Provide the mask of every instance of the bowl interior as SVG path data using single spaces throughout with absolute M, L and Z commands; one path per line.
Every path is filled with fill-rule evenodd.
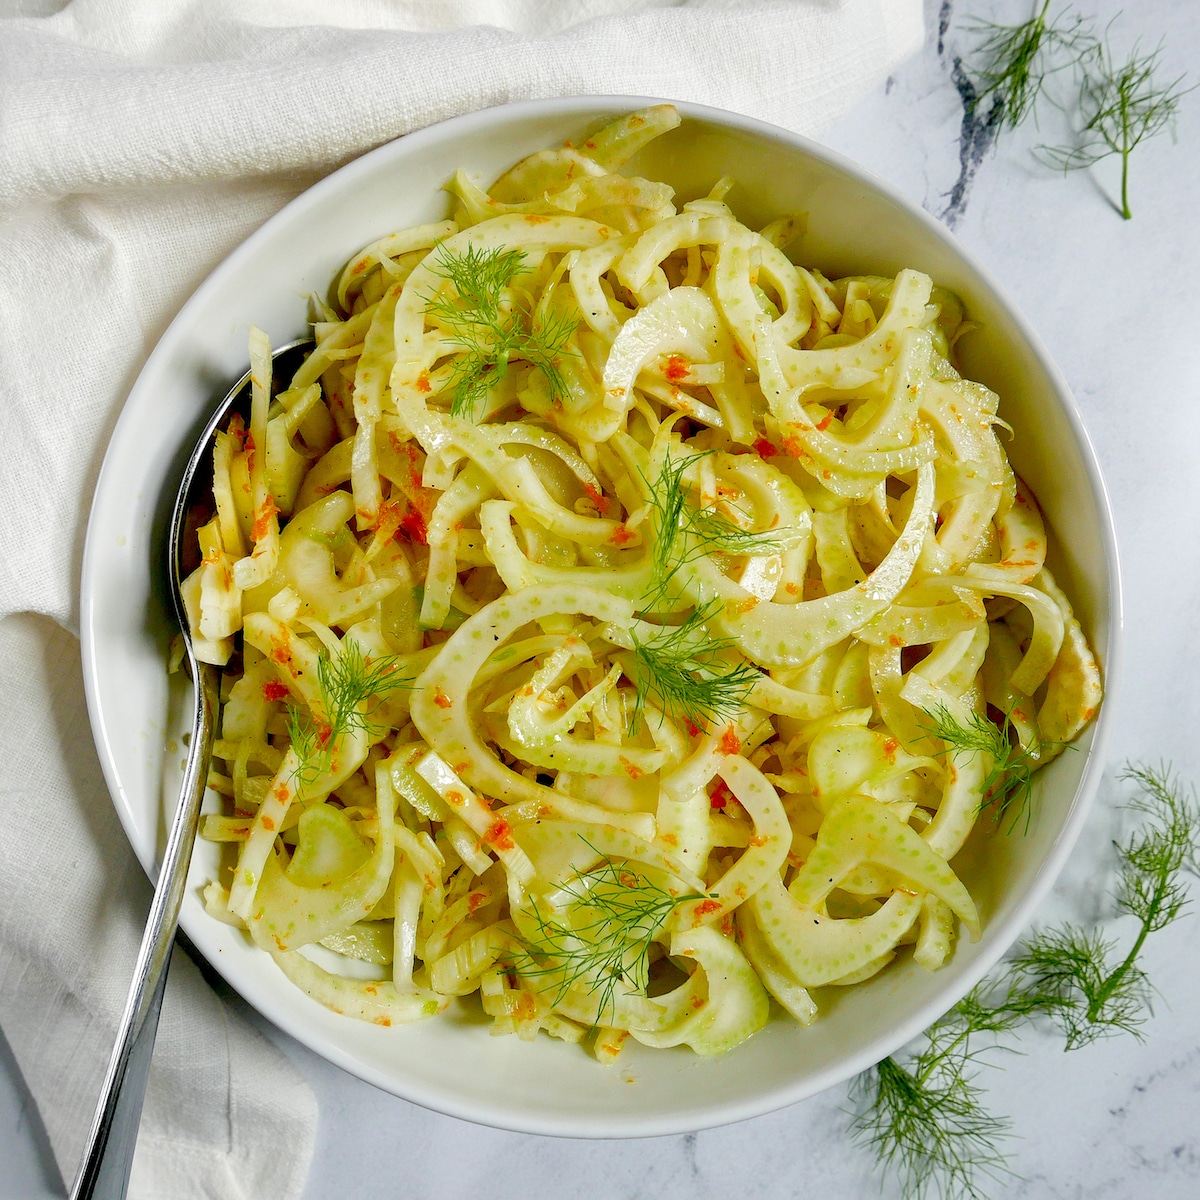
M 214 401 L 245 367 L 248 326 L 258 323 L 277 345 L 304 333 L 310 293 L 325 294 L 335 273 L 358 248 L 392 230 L 444 216 L 449 202 L 440 188 L 462 166 L 486 183 L 522 155 L 582 134 L 643 101 L 578 98 L 509 106 L 456 119 L 379 148 L 331 176 L 272 219 L 217 269 L 182 310 L 146 364 L 116 427 L 98 486 L 84 564 L 84 662 L 94 732 L 117 810 L 141 862 L 153 874 L 180 776 L 187 683 L 163 672 L 171 626 L 163 592 L 165 520 L 180 462 Z M 488 1035 L 489 1022 L 467 1004 L 435 1021 L 386 1030 L 334 1015 L 302 995 L 242 934 L 205 916 L 197 893 L 216 863 L 212 846 L 198 844 L 181 922 L 198 948 L 250 1003 L 314 1050 L 372 1083 L 443 1112 L 517 1130 L 578 1136 L 660 1135 L 753 1116 L 813 1093 L 863 1069 L 913 1036 L 965 992 L 1018 934 L 1070 851 L 1098 776 L 1102 720 L 1038 779 L 1034 820 L 1027 831 L 975 839 L 958 863 L 986 918 L 981 942 L 961 945 L 949 965 L 935 975 L 902 961 L 866 985 L 820 991 L 821 1020 L 806 1030 L 782 1016 L 740 1048 L 719 1059 L 698 1059 L 689 1050 L 649 1051 L 633 1045 L 613 1068 L 600 1067 L 580 1050 L 541 1037 L 533 1044 Z M 1001 394 L 1001 414 L 1017 431 L 1008 449 L 1015 467 L 1035 489 L 1055 536 L 1051 561 L 1106 669 L 1111 667 L 1119 618 L 1111 522 L 1090 449 L 1066 388 L 1036 341 L 985 275 L 935 222 L 851 165 L 796 136 L 729 114 L 680 104 L 685 123 L 644 151 L 628 169 L 671 182 L 683 200 L 706 193 L 723 174 L 738 181 L 728 200 L 743 219 L 756 226 L 789 211 L 808 213 L 808 228 L 796 257 L 831 274 L 919 269 L 959 293 L 978 328 L 959 342 L 963 370 Z

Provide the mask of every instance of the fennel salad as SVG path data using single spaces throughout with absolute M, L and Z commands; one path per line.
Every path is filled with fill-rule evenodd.
M 905 954 L 932 972 L 980 929 L 980 911 L 951 864 L 979 820 L 1022 820 L 1034 773 L 1091 721 L 1101 698 L 1100 672 L 1068 599 L 1046 568 L 1046 525 L 998 440 L 997 396 L 955 370 L 954 343 L 970 326 L 958 300 L 918 271 L 835 279 L 798 265 L 802 215 L 749 229 L 726 202 L 732 179 L 679 206 L 669 185 L 619 171 L 638 150 L 680 123 L 666 104 L 622 117 L 585 140 L 526 157 L 485 190 L 463 171 L 450 181 L 451 217 L 381 237 L 348 262 L 314 321 L 314 345 L 286 388 L 272 395 L 270 344 L 251 331 L 251 408 L 214 439 L 214 513 L 198 534 L 199 563 L 183 590 L 200 657 L 225 667 L 211 787 L 223 800 L 201 827 L 226 853 L 203 898 L 212 917 L 239 926 L 309 996 L 339 1013 L 387 1026 L 431 1017 L 473 993 L 498 1032 L 583 1043 L 604 1062 L 629 1041 L 718 1055 L 753 1035 L 777 1006 L 805 1026 L 819 1019 L 821 988 L 854 986 Z

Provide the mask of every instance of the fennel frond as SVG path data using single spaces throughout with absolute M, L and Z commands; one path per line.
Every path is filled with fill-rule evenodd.
M 678 903 L 703 898 L 699 895 L 675 895 L 635 867 L 604 857 L 602 863 L 558 890 L 565 903 L 552 906 L 534 897 L 529 905 L 535 932 L 518 939 L 520 951 L 513 966 L 524 979 L 543 981 L 554 1005 L 560 1003 L 573 988 L 599 998 L 599 1021 L 612 1014 L 618 989 L 645 996 L 649 981 L 651 947 Z
M 1014 25 L 1006 25 L 985 21 L 975 21 L 968 28 L 982 37 L 975 49 L 975 94 L 971 105 L 974 110 L 990 98 L 1000 109 L 1000 126 L 1015 130 L 1032 111 L 1044 90 L 1047 77 L 1079 63 L 1094 52 L 1096 43 L 1088 20 L 1066 9 L 1051 16 L 1051 0 L 1041 0 L 1028 20 Z
M 1002 1003 L 1047 1013 L 1062 1030 L 1069 1050 L 1121 1031 L 1140 1036 L 1141 1027 L 1152 1013 L 1153 988 L 1138 961 L 1146 939 L 1177 919 L 1187 906 L 1187 874 L 1197 874 L 1200 851 L 1200 811 L 1195 798 L 1169 769 L 1133 764 L 1123 774 L 1138 785 L 1139 793 L 1129 807 L 1144 818 L 1140 828 L 1116 848 L 1120 874 L 1115 898 L 1119 912 L 1134 918 L 1140 926 L 1125 955 L 1117 957 L 1118 943 L 1095 932 L 1069 925 L 1037 935 L 1009 965 L 1011 984 Z
M 1064 171 L 1088 168 L 1106 157 L 1119 156 L 1121 162 L 1120 213 L 1126 221 L 1132 217 L 1129 199 L 1129 161 L 1134 150 L 1145 140 L 1162 132 L 1175 116 L 1183 98 L 1191 89 L 1182 86 L 1185 75 L 1164 82 L 1160 77 L 1159 48 L 1144 54 L 1136 44 L 1125 62 L 1115 60 L 1108 46 L 1098 43 L 1089 69 L 1084 73 L 1080 90 L 1079 107 L 1082 125 L 1074 144 L 1038 147 L 1041 158 L 1050 165 Z
M 1028 821 L 1033 774 L 1039 762 L 1041 746 L 1024 747 L 1009 736 L 1010 722 L 1006 719 L 1002 727 L 981 713 L 972 713 L 968 724 L 960 723 L 945 706 L 938 706 L 929 713 L 931 721 L 924 729 L 944 741 L 947 749 L 982 755 L 986 765 L 980 808 L 990 808 L 999 823 L 1011 814 L 1014 825 L 1023 818 Z
M 906 1065 L 890 1056 L 854 1080 L 851 1095 L 857 1109 L 851 1123 L 854 1139 L 873 1152 L 881 1168 L 896 1174 L 906 1200 L 922 1200 L 933 1193 L 947 1200 L 985 1200 L 982 1181 L 1013 1175 L 1001 1145 L 1011 1132 L 1010 1120 L 990 1114 L 984 1092 L 974 1080 L 980 1051 L 970 1048 L 969 1029 L 954 1010 L 927 1032 L 925 1046 Z
M 412 678 L 401 673 L 397 656 L 389 655 L 374 659 L 367 658 L 356 641 L 346 638 L 335 656 L 323 648 L 318 656 L 316 672 L 323 713 L 307 714 L 295 705 L 288 705 L 287 726 L 290 741 L 300 763 L 297 778 L 301 784 L 310 783 L 318 775 L 329 770 L 335 749 L 350 731 L 360 730 L 371 733 L 374 728 L 372 715 L 379 702 L 394 691 L 412 686 Z
M 633 634 L 636 695 L 634 723 L 638 724 L 647 699 L 653 699 L 668 718 L 686 723 L 694 731 L 734 717 L 758 680 L 760 673 L 751 663 L 730 661 L 734 643 L 731 639 L 712 635 L 706 627 L 716 607 L 715 603 L 695 610 L 679 626 L 662 626 L 661 631 L 644 640 Z
M 684 478 L 690 467 L 713 452 L 703 451 L 688 455 L 666 456 L 654 481 L 643 479 L 652 513 L 655 537 L 652 555 L 653 588 L 645 606 L 652 610 L 669 597 L 674 579 L 683 568 L 701 554 L 716 553 L 734 556 L 764 555 L 778 552 L 788 544 L 789 531 L 782 529 L 758 531 L 744 528 L 717 510 L 700 510 L 690 502 Z
M 1142 816 L 1141 826 L 1123 843 L 1115 844 L 1120 873 L 1116 896 L 1119 912 L 1140 922 L 1125 956 L 1117 957 L 1117 942 L 1101 932 L 1067 924 L 1035 935 L 1018 954 L 927 1030 L 918 1049 L 909 1056 L 886 1058 L 854 1082 L 852 1132 L 872 1152 L 880 1166 L 897 1174 L 906 1197 L 983 1198 L 982 1181 L 1013 1175 L 1002 1146 L 1010 1122 L 990 1114 L 974 1068 L 988 1052 L 1002 1047 L 1029 1019 L 1047 1018 L 1062 1031 L 1068 1051 L 1121 1031 L 1138 1037 L 1151 1010 L 1153 988 L 1138 960 L 1147 937 L 1182 916 L 1188 903 L 1186 874 L 1200 871 L 1200 810 L 1195 797 L 1169 769 L 1134 764 L 1122 776 L 1135 782 L 1139 792 L 1128 807 Z
M 442 288 L 426 298 L 426 318 L 440 327 L 446 340 L 462 349 L 450 362 L 451 414 L 462 418 L 477 419 L 490 388 L 504 377 L 511 361 L 525 361 L 539 370 L 546 379 L 552 398 L 561 398 L 566 389 L 559 361 L 578 323 L 569 313 L 550 307 L 528 310 L 513 284 L 523 269 L 526 256 L 523 250 L 498 247 L 483 250 L 469 245 L 462 253 L 450 252 L 444 245 L 435 252 L 434 271 L 451 285 L 452 293 Z

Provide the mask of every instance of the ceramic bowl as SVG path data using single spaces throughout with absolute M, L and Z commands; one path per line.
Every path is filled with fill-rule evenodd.
M 164 671 L 171 628 L 165 594 L 165 517 L 181 461 L 216 398 L 246 367 L 248 325 L 263 326 L 276 346 L 305 333 L 309 293 L 325 294 L 334 275 L 359 248 L 387 232 L 445 216 L 449 201 L 441 186 L 462 166 L 486 184 L 522 155 L 581 136 L 650 99 L 576 97 L 507 105 L 452 119 L 378 148 L 327 177 L 272 218 L 218 267 L 180 311 L 141 371 L 115 429 L 99 481 L 84 562 L 82 635 L 89 706 L 99 753 L 121 821 L 140 860 L 153 877 L 180 774 L 187 682 Z M 1106 716 L 1039 777 L 1029 829 L 992 836 L 956 861 L 982 910 L 986 927 L 979 943 L 961 943 L 948 966 L 932 974 L 902 958 L 867 984 L 818 992 L 822 1016 L 808 1029 L 781 1015 L 745 1044 L 718 1059 L 631 1046 L 613 1066 L 600 1066 L 580 1049 L 543 1037 L 532 1043 L 489 1035 L 490 1021 L 466 1004 L 417 1025 L 385 1029 L 333 1014 L 303 995 L 243 934 L 205 915 L 198 891 L 215 864 L 215 849 L 201 841 L 194 857 L 181 923 L 197 948 L 248 1002 L 315 1052 L 382 1089 L 448 1114 L 513 1130 L 585 1137 L 662 1135 L 736 1121 L 782 1107 L 849 1078 L 908 1041 L 964 994 L 1002 954 L 1032 918 L 1076 839 L 1101 772 Z M 757 227 L 786 212 L 809 214 L 798 258 L 832 276 L 916 268 L 958 293 L 978 328 L 959 342 L 962 371 L 1000 393 L 1002 416 L 1016 431 L 1008 447 L 1013 464 L 1036 492 L 1052 530 L 1051 567 L 1070 596 L 1105 669 L 1110 699 L 1119 631 L 1119 593 L 1111 516 L 1090 445 L 1067 387 L 1034 334 L 981 265 L 924 212 L 852 163 L 795 134 L 729 113 L 680 103 L 683 125 L 649 146 L 625 169 L 674 184 L 680 200 L 704 194 L 722 174 L 738 181 L 728 200 L 744 221 Z

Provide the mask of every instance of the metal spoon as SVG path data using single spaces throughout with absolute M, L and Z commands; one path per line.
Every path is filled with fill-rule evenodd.
M 168 540 L 166 565 L 176 621 L 182 631 L 186 664 L 194 685 L 194 707 L 190 742 L 183 778 L 130 988 L 81 1163 L 70 1195 L 72 1200 L 124 1200 L 127 1189 L 170 958 L 208 774 L 218 702 L 219 669 L 197 660 L 190 638 L 180 590 L 186 562 L 195 545 L 193 517 L 198 506 L 213 507 L 211 470 L 200 469 L 210 464 L 213 439 L 240 401 L 247 402 L 250 375 L 248 371 L 227 393 L 210 418 L 187 461 L 173 507 Z M 289 379 L 312 344 L 305 339 L 274 351 L 274 372 Z

